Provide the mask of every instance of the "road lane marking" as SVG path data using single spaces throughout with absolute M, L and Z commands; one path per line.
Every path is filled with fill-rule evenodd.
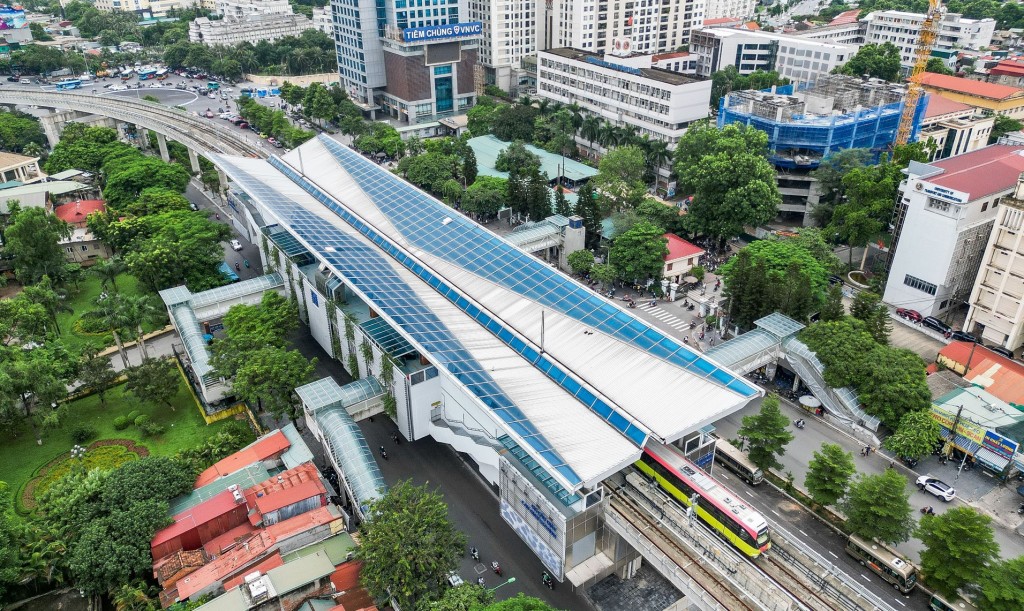
M 834 558 L 838 559 L 838 556 L 836 554 L 829 550 L 828 553 L 834 557 Z
M 781 518 L 781 515 L 773 509 L 772 508 L 771 512 L 780 518 Z
M 809 535 L 801 529 L 798 529 L 798 531 L 806 537 L 809 537 Z
M 748 491 L 744 491 L 745 493 L 746 494 L 752 498 L 755 498 L 753 494 Z
M 864 574 L 860 574 L 860 577 L 864 579 L 866 581 L 870 583 L 871 580 L 866 576 Z
M 892 599 L 896 602 L 902 606 L 906 606 L 903 602 L 898 599 Z

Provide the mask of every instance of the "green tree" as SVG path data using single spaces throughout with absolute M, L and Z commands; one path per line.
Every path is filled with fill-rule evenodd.
M 747 225 L 756 226 L 766 223 L 775 217 L 781 200 L 775 181 L 775 170 L 767 160 L 767 134 L 754 128 L 736 124 L 726 126 L 720 130 L 709 123 L 699 123 L 690 127 L 677 144 L 675 164 L 680 192 L 694 195 L 685 221 L 692 232 L 715 236 L 722 241 L 740 234 Z
M 298 418 L 300 406 L 293 389 L 308 382 L 315 369 L 317 359 L 308 360 L 296 350 L 288 350 L 278 347 L 268 347 L 247 354 L 244 362 L 238 367 L 232 382 L 232 389 L 237 395 L 249 403 L 259 405 L 277 417 L 287 417 L 294 421 Z
M 435 195 L 440 195 L 446 182 L 454 179 L 457 162 L 457 156 L 449 155 L 438 152 L 428 152 L 415 157 L 407 157 L 400 162 L 398 169 L 411 183 L 428 190 Z
M 43 306 L 26 298 L 22 292 L 14 297 L 10 298 L 0 299 L 0 347 L 16 343 L 25 343 L 42 340 L 45 336 L 45 329 L 48 318 L 48 314 Z
M 44 275 L 37 284 L 25 287 L 22 293 L 27 300 L 41 306 L 45 310 L 56 335 L 60 335 L 61 331 L 58 321 L 58 316 L 62 313 L 72 313 L 72 309 L 67 303 L 67 293 L 62 288 L 54 286 L 49 276 Z
M 741 75 L 735 66 L 730 65 L 712 74 L 712 82 L 711 103 L 712 107 L 717 109 L 721 98 L 729 92 L 752 89 L 756 90 L 765 89 L 773 86 L 789 84 L 789 79 L 781 77 L 774 71 L 767 72 L 759 70 L 747 75 Z
M 888 309 L 882 301 L 880 295 L 869 291 L 860 291 L 855 296 L 851 306 L 850 315 L 864 322 L 867 330 L 876 342 L 887 345 L 889 334 L 891 330 L 891 323 Z
M 860 148 L 852 148 L 834 152 L 824 158 L 819 166 L 810 175 L 818 181 L 818 190 L 821 195 L 819 204 L 811 211 L 816 222 L 823 227 L 829 225 L 835 205 L 842 196 L 843 178 L 853 169 L 864 167 L 873 161 L 873 155 L 870 149 Z
M 922 517 L 914 535 L 921 540 L 925 547 L 920 556 L 922 569 L 930 586 L 947 597 L 955 597 L 959 589 L 968 584 L 977 582 L 999 556 L 999 546 L 996 542 L 990 524 L 992 519 L 967 506 L 954 507 L 939 515 L 926 515 Z
M 998 141 L 1000 138 L 1008 133 L 1021 130 L 1024 125 L 1018 120 L 1005 115 L 998 114 L 994 116 L 994 122 L 992 130 L 989 137 L 988 143 L 992 144 Z
M 720 268 L 719 272 L 725 280 L 724 296 L 728 299 L 728 310 L 731 320 L 743 328 L 749 328 L 755 320 L 777 310 L 797 320 L 805 320 L 823 304 L 828 282 L 828 271 L 821 264 L 800 242 L 786 239 L 768 239 L 754 242 L 747 246 Z
M 142 190 L 137 200 L 123 206 L 120 211 L 127 215 L 142 216 L 172 211 L 185 211 L 190 209 L 189 200 L 177 191 L 163 187 L 150 187 Z
M 469 109 L 467 113 L 468 121 L 467 126 L 469 130 L 474 137 L 482 136 L 491 133 L 492 126 L 499 108 L 499 105 L 490 97 L 484 96 L 479 99 L 477 105 Z
M 643 181 L 646 165 L 643 152 L 638 146 L 623 146 L 611 150 L 600 160 L 598 174 L 591 179 L 602 209 L 605 213 L 636 208 L 646 198 L 646 186 Z
M 111 225 L 113 242 L 126 253 L 124 259 L 129 271 L 154 291 L 183 284 L 196 291 L 218 286 L 224 282 L 216 267 L 223 259 L 222 243 L 232 235 L 228 226 L 188 212 L 174 211 L 116 222 Z
M 977 581 L 980 588 L 980 594 L 977 600 L 978 608 L 984 611 L 1014 611 L 1024 608 L 1024 556 L 1012 559 L 992 562 L 981 574 Z
M 824 506 L 833 505 L 845 496 L 851 479 L 856 472 L 852 454 L 845 451 L 838 444 L 823 443 L 819 451 L 814 452 L 812 459 L 809 461 L 808 470 L 805 480 L 805 486 L 815 502 Z
M 592 252 L 588 250 L 578 250 L 568 255 L 567 262 L 574 273 L 582 276 L 588 274 L 595 264 L 595 258 Z
M 618 276 L 618 272 L 612 265 L 606 264 L 595 264 L 591 269 L 591 277 L 601 283 L 603 287 L 607 288 Z
M 939 423 L 932 418 L 929 410 L 905 413 L 900 420 L 895 433 L 885 439 L 884 446 L 898 456 L 906 458 L 917 459 L 931 452 L 940 437 L 941 431 Z
M 352 144 L 360 151 L 371 154 L 381 153 L 393 159 L 399 157 L 404 150 L 404 144 L 398 131 L 387 122 L 373 122 L 367 132 L 358 136 Z
M 529 220 L 536 222 L 544 219 L 552 214 L 551 193 L 548 184 L 547 178 L 541 172 L 536 171 L 526 179 L 526 210 Z
M 847 517 L 846 525 L 849 530 L 860 537 L 893 544 L 905 541 L 909 538 L 914 526 L 906 485 L 906 479 L 892 468 L 880 474 L 863 476 L 851 483 L 842 507 Z
M 284 348 L 286 335 L 297 327 L 297 308 L 280 294 L 272 291 L 263 294 L 259 305 L 247 305 L 241 304 L 232 306 L 224 316 L 225 338 L 214 342 L 211 347 L 212 355 L 211 363 L 216 371 L 225 378 L 232 378 L 251 353 L 257 352 L 267 347 Z
M 48 213 L 42 208 L 20 208 L 15 206 L 3 233 L 5 253 L 12 257 L 15 275 L 22 284 L 30 285 L 39 282 L 44 276 L 59 279 L 66 263 L 63 249 L 58 242 L 71 237 L 71 228 L 66 222 Z
M 493 592 L 476 584 L 466 583 L 457 587 L 445 590 L 440 600 L 420 602 L 419 608 L 425 611 L 479 611 L 495 601 Z
M 486 176 L 480 176 L 467 188 L 462 199 L 462 207 L 465 211 L 476 215 L 485 222 L 496 217 L 497 213 L 508 205 L 507 196 L 508 187 L 507 180 L 498 177 Z
M 555 213 L 567 217 L 572 215 L 572 209 L 565 195 L 564 191 L 560 186 L 556 186 L 555 191 Z
M 484 608 L 482 611 L 558 611 L 545 602 L 537 598 L 527 596 L 521 592 L 517 594 L 517 596 L 506 600 L 494 603 Z
M 406 481 L 397 484 L 371 505 L 368 518 L 361 526 L 362 541 L 355 554 L 364 563 L 361 573 L 361 582 L 376 599 L 383 600 L 393 596 L 402 608 L 413 609 L 422 602 L 437 600 L 445 589 L 448 572 L 456 568 L 466 546 L 466 537 L 455 529 L 447 514 L 447 507 L 439 493 Z
M 596 197 L 592 187 L 588 181 L 579 186 L 577 193 L 577 201 L 573 209 L 574 214 L 582 218 L 585 232 L 585 247 L 593 251 L 600 245 L 601 235 L 601 218 Z
M 120 375 L 113 370 L 109 356 L 100 356 L 94 350 L 83 356 L 79 369 L 78 381 L 99 396 L 103 405 L 105 405 L 105 394 Z
M 941 58 L 935 57 L 931 57 L 927 62 L 925 70 L 926 72 L 946 75 L 953 75 L 954 71 L 948 67 L 946 65 Z
M 795 437 L 787 430 L 788 420 L 781 412 L 777 395 L 768 395 L 763 399 L 760 411 L 756 415 L 744 416 L 742 420 L 742 425 L 736 434 L 747 439 L 748 457 L 754 464 L 763 469 L 776 469 L 782 466 L 775 456 L 782 456 L 785 452 L 785 446 Z
M 22 576 L 22 560 L 19 553 L 21 541 L 21 532 L 18 521 L 11 510 L 13 504 L 11 499 L 10 490 L 6 482 L 0 481 L 0 600 L 6 600 L 6 595 L 9 589 L 18 585 Z
M 901 58 L 899 48 L 889 42 L 880 44 L 870 43 L 862 46 L 845 64 L 834 69 L 834 73 L 858 77 L 866 75 L 895 83 L 901 77 Z
M 929 409 L 931 396 L 926 383 L 925 362 L 915 353 L 906 349 L 888 349 L 881 347 L 872 354 L 872 358 L 885 358 L 872 369 L 873 378 L 866 384 L 857 386 L 858 395 L 863 406 L 867 412 L 878 417 L 889 427 L 897 425 L 905 414 Z
M 644 283 L 648 279 L 660 281 L 664 263 L 664 257 L 668 254 L 667 239 L 663 236 L 664 230 L 646 221 L 641 221 L 628 231 L 616 238 L 609 252 L 609 257 L 619 274 L 619 278 L 628 282 Z
M 522 175 L 528 175 L 540 170 L 541 163 L 539 157 L 527 149 L 522 141 L 515 141 L 503 149 L 498 155 L 495 162 L 495 170 L 506 172 L 510 172 L 514 169 Z
M 116 210 L 138 199 L 144 189 L 156 187 L 183 193 L 190 178 L 189 172 L 179 164 L 166 163 L 159 159 L 140 155 L 134 159 L 119 158 L 105 163 L 103 168 L 106 178 L 103 194 L 108 205 Z
M 37 154 L 30 155 L 32 145 L 38 147 L 47 147 L 47 140 L 38 119 L 21 111 L 0 112 L 0 149 L 32 156 L 41 156 Z M 42 150 L 37 148 L 36 151 Z
M 521 141 L 530 142 L 534 140 L 533 133 L 539 110 L 531 105 L 516 104 L 518 105 L 503 105 L 498 107 L 494 114 L 491 124 L 491 133 L 501 140 L 508 142 Z
M 842 285 L 836 283 L 830 285 L 826 292 L 825 299 L 820 311 L 819 320 L 826 322 L 841 320 L 846 314 L 845 307 L 842 300 L 843 296 L 842 289 Z
M 127 370 L 127 380 L 124 387 L 141 402 L 151 402 L 164 405 L 174 411 L 172 400 L 177 393 L 181 383 L 181 376 L 173 360 L 156 359 L 146 358 L 138 365 Z

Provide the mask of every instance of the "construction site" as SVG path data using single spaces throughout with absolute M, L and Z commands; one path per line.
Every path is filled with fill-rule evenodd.
M 788 85 L 761 91 L 750 90 L 731 92 L 720 100 L 718 126 L 741 123 L 765 132 L 769 138 L 770 161 L 781 169 L 813 169 L 830 153 L 849 148 L 866 148 L 878 152 L 889 149 L 896 140 L 907 92 L 907 86 L 872 78 L 860 78 L 842 75 L 826 75 L 816 82 L 798 88 Z M 917 138 L 927 103 L 927 96 L 919 96 L 914 113 L 910 141 Z

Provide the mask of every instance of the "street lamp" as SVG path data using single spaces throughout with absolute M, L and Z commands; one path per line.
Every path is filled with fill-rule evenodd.
M 508 580 L 498 585 L 493 588 L 486 590 L 491 593 L 495 592 L 498 589 L 506 585 L 514 583 L 517 579 L 514 577 L 510 577 Z

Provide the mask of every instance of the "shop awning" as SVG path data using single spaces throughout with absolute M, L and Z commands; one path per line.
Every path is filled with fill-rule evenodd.
M 968 454 L 974 455 L 981 447 L 981 445 L 971 440 L 963 435 L 957 434 L 953 441 L 954 445 Z M 950 432 L 948 428 L 940 426 L 943 439 L 948 440 Z
M 980 448 L 974 455 L 975 460 L 985 467 L 1001 474 L 1009 464 L 1010 460 L 986 448 Z

